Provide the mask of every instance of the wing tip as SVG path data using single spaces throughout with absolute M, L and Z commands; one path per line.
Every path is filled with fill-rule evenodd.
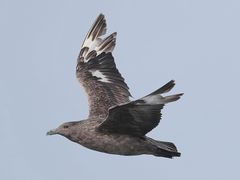
M 163 97 L 163 100 L 164 104 L 172 102 L 179 100 L 184 93 L 178 93 L 180 94 L 176 94 Z
M 114 32 L 105 38 L 100 37 L 104 35 L 105 35 L 107 30 L 107 25 L 105 17 L 106 16 L 102 13 L 100 13 L 96 19 L 88 32 L 86 37 L 84 41 L 79 55 L 78 58 L 80 61 L 87 62 L 93 57 L 88 54 L 93 54 L 92 51 L 96 51 L 96 56 L 97 56 L 103 52 L 108 53 L 108 52 L 112 52 L 114 49 L 116 44 L 116 40 L 117 32 Z
M 154 95 L 166 93 L 170 91 L 175 85 L 175 83 L 176 85 L 175 80 L 170 80 L 170 81 L 161 87 L 150 94 L 147 96 L 152 95 Z

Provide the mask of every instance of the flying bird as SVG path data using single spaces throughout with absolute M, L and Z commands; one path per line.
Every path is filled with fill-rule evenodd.
M 161 111 L 165 104 L 178 100 L 183 93 L 166 96 L 161 95 L 168 92 L 174 87 L 175 82 L 172 80 L 160 88 L 148 95 L 133 101 L 129 101 L 131 96 L 129 89 L 122 76 L 117 69 L 112 53 L 116 44 L 116 37 L 117 33 L 115 32 L 106 37 L 102 37 L 106 34 L 106 21 L 104 15 L 100 14 L 95 21 L 87 34 L 77 59 L 76 74 L 77 78 L 84 88 L 88 96 L 89 108 L 89 114 L 88 118 L 84 120 L 64 123 L 57 128 L 49 131 L 47 135 L 59 134 L 87 148 L 105 153 L 123 155 L 136 155 L 147 154 L 162 157 L 171 158 L 175 156 L 179 157 L 181 155 L 173 143 L 155 140 L 145 135 L 159 124 L 161 117 Z

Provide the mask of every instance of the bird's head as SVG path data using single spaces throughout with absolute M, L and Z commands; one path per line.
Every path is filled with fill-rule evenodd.
M 53 129 L 47 132 L 47 135 L 53 135 L 57 134 L 62 135 L 66 137 L 68 137 L 75 132 L 76 124 L 77 126 L 78 122 L 68 122 L 64 123 L 57 128 L 55 129 Z

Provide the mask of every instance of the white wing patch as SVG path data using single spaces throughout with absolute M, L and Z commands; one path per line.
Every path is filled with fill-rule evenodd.
M 110 83 L 109 79 L 101 72 L 98 70 L 94 70 L 96 71 L 89 71 L 93 74 L 91 75 L 94 76 L 100 79 L 97 80 L 99 81 L 107 83 Z
M 160 104 L 164 104 L 163 97 L 159 94 L 155 95 L 153 95 L 147 96 L 141 99 L 142 100 L 146 101 L 145 102 L 145 103 L 153 105 Z

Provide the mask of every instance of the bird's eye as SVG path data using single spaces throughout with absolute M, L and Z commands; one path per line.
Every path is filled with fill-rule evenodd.
M 63 128 L 68 128 L 69 126 L 68 125 L 64 125 Z

